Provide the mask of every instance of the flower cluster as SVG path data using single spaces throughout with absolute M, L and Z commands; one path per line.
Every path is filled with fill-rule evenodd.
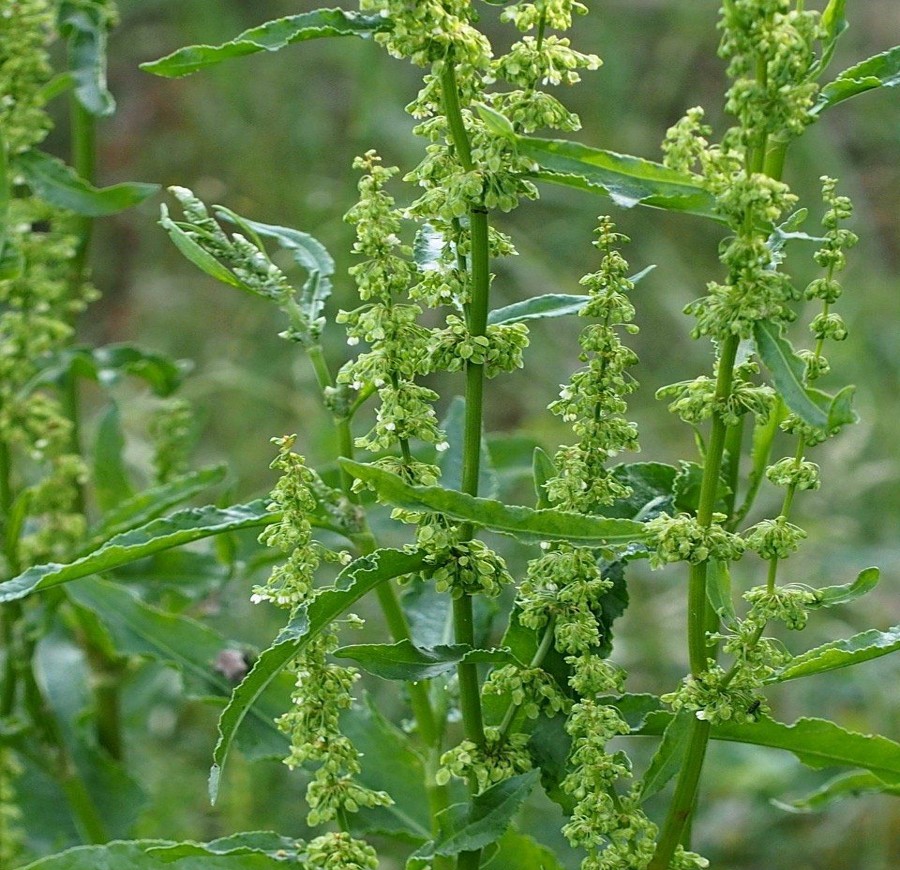
M 502 736 L 498 728 L 485 728 L 485 743 L 480 747 L 470 740 L 466 740 L 442 755 L 440 759 L 441 766 L 436 775 L 437 784 L 445 784 L 453 777 L 462 779 L 475 778 L 479 793 L 492 785 L 532 769 L 531 757 L 527 747 L 528 735 L 520 733 Z
M 554 713 L 567 710 L 570 705 L 569 699 L 563 693 L 552 676 L 541 668 L 526 668 L 515 665 L 507 665 L 493 670 L 483 687 L 483 694 L 488 695 L 508 695 L 515 706 L 523 711 L 527 718 L 536 719 L 543 710 L 551 717 Z
M 550 501 L 565 509 L 589 512 L 628 495 L 630 490 L 614 478 L 606 464 L 622 450 L 638 450 L 637 427 L 623 417 L 626 408 L 625 397 L 636 389 L 636 383 L 627 370 L 638 362 L 636 355 L 620 342 L 617 327 L 632 333 L 638 330 L 633 324 L 634 308 L 627 296 L 634 286 L 627 276 L 628 265 L 616 247 L 628 239 L 617 232 L 610 218 L 601 216 L 594 244 L 603 254 L 599 270 L 583 277 L 580 284 L 588 289 L 589 299 L 579 314 L 599 320 L 584 329 L 579 339 L 582 350 L 579 358 L 587 366 L 574 374 L 569 384 L 562 387 L 559 398 L 548 407 L 570 424 L 579 440 L 573 445 L 561 447 L 554 458 L 558 474 L 547 481 L 546 488 Z
M 194 415 L 190 403 L 182 399 L 171 399 L 161 405 L 150 420 L 149 433 L 153 443 L 153 463 L 158 483 L 164 483 L 189 470 L 189 457 L 195 425 Z
M 505 586 L 511 584 L 513 580 L 507 569 L 505 562 L 499 555 L 479 540 L 470 540 L 451 544 L 449 548 L 435 551 L 429 558 L 436 564 L 432 574 L 437 592 L 449 592 L 454 599 L 466 595 L 481 595 L 487 597 L 497 597 Z
M 16 781 L 21 775 L 24 769 L 10 748 L 2 747 L 0 751 L 0 866 L 14 866 L 24 842 L 24 832 L 21 826 L 22 814 L 16 798 Z
M 527 327 L 522 323 L 489 325 L 484 335 L 471 335 L 463 319 L 455 315 L 449 315 L 445 329 L 434 331 L 429 345 L 430 363 L 435 370 L 458 371 L 468 364 L 483 365 L 487 379 L 502 373 L 512 371 L 523 366 L 522 354 L 529 341 Z
M 727 531 L 717 523 L 706 526 L 694 517 L 684 513 L 671 516 L 664 512 L 646 523 L 650 548 L 650 563 L 652 567 L 660 567 L 668 563 L 683 561 L 693 564 L 698 564 L 714 558 L 728 563 L 740 559 L 746 545 L 739 536 Z M 718 516 L 719 521 L 725 517 Z
M 357 840 L 343 832 L 333 832 L 321 836 L 309 842 L 306 849 L 307 866 L 319 870 L 377 870 L 378 866 L 377 854 L 373 848 L 363 841 Z

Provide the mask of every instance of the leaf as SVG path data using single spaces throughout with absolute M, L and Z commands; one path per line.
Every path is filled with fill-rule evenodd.
M 782 335 L 782 327 L 767 321 L 757 321 L 754 326 L 754 334 L 758 354 L 772 376 L 774 384 L 787 406 L 803 420 L 810 425 L 823 430 L 828 426 L 828 414 L 811 397 L 804 383 L 806 367 L 803 361 L 795 352 L 792 346 Z
M 522 322 L 539 319 L 554 318 L 569 315 L 578 315 L 591 298 L 587 295 L 555 294 L 548 294 L 534 297 L 490 311 L 487 322 L 492 325 Z M 632 283 L 636 284 L 656 267 L 651 265 L 629 279 Z
M 111 402 L 105 414 L 101 417 L 95 441 L 93 470 L 94 491 L 99 507 L 105 512 L 133 495 L 133 490 L 123 460 L 125 441 L 121 426 L 121 419 L 118 406 L 115 402 Z
M 415 647 L 408 639 L 392 644 L 365 644 L 345 646 L 333 652 L 336 657 L 349 659 L 356 662 L 366 671 L 383 679 L 416 682 L 430 679 L 453 670 L 461 663 L 472 663 L 502 665 L 507 664 L 522 664 L 506 649 L 475 649 L 465 644 L 449 644 L 426 648 Z
M 562 783 L 568 773 L 567 762 L 571 750 L 572 738 L 565 729 L 566 715 L 555 715 L 551 717 L 540 715 L 534 724 L 528 743 L 528 751 L 541 772 L 541 784 L 548 798 L 560 806 L 563 812 L 568 816 L 572 814 L 576 801 L 572 795 L 563 790 Z
M 29 388 L 46 383 L 63 384 L 66 378 L 74 376 L 88 378 L 107 388 L 119 382 L 124 374 L 143 380 L 157 396 L 163 398 L 170 395 L 181 386 L 187 365 L 182 362 L 177 362 L 164 355 L 150 351 L 129 343 L 121 343 L 94 348 L 87 346 L 68 348 L 55 355 L 50 363 L 44 367 L 29 384 Z
M 651 760 L 647 770 L 641 781 L 641 800 L 645 801 L 664 789 L 669 780 L 679 772 L 683 763 L 691 735 L 693 714 L 687 711 L 682 711 L 672 717 L 666 727 L 659 745 Z
M 502 533 L 512 535 L 524 541 L 563 540 L 596 546 L 625 544 L 643 540 L 646 534 L 641 524 L 627 519 L 610 519 L 554 510 L 534 510 L 521 506 L 509 506 L 494 500 L 479 498 L 440 487 L 409 486 L 398 476 L 374 467 L 346 460 L 340 460 L 340 464 L 353 476 L 373 485 L 381 498 L 396 506 L 439 513 Z
M 873 629 L 855 635 L 851 637 L 834 641 L 809 650 L 795 657 L 768 681 L 773 682 L 780 682 L 839 669 L 875 659 L 900 649 L 900 624 L 883 632 Z
M 35 148 L 15 156 L 14 165 L 37 197 L 54 206 L 68 210 L 87 217 L 100 217 L 118 213 L 139 204 L 159 190 L 159 185 L 135 182 L 127 182 L 99 189 L 78 176 L 73 169 L 58 159 Z
M 293 229 L 249 220 L 222 206 L 215 206 L 216 217 L 224 218 L 235 223 L 246 233 L 251 236 L 256 235 L 274 239 L 280 247 L 290 252 L 295 262 L 308 272 L 309 276 L 301 293 L 300 307 L 312 325 L 319 321 L 325 302 L 331 294 L 332 286 L 331 278 L 334 274 L 335 266 L 334 260 L 322 243 L 309 234 Z
M 797 813 L 809 813 L 820 812 L 836 802 L 864 794 L 881 793 L 900 795 L 900 786 L 888 786 L 871 772 L 851 772 L 832 778 L 822 786 L 804 797 L 792 801 L 770 800 L 773 805 L 788 812 Z
M 297 859 L 298 847 L 302 848 L 302 842 L 271 832 L 260 831 L 234 834 L 203 844 L 187 842 L 153 846 L 147 849 L 148 855 L 165 865 L 175 863 L 186 857 L 215 855 L 234 856 L 260 854 L 279 859 L 283 863 L 292 858 Z
M 428 272 L 439 271 L 443 269 L 443 262 L 442 255 L 446 243 L 443 234 L 430 223 L 425 223 L 418 230 L 415 237 L 413 247 L 413 260 L 422 272 Z
M 391 806 L 370 809 L 362 808 L 351 816 L 352 831 L 356 834 L 376 834 L 397 837 L 419 844 L 431 838 L 430 817 L 423 762 L 410 743 L 409 736 L 384 718 L 367 695 L 364 704 L 356 703 L 341 716 L 341 731 L 362 755 L 362 769 L 357 778 L 366 787 L 387 792 L 395 800 Z
M 67 40 L 67 53 L 69 70 L 74 82 L 76 99 L 91 116 L 104 117 L 111 115 L 115 109 L 115 101 L 107 88 L 106 74 L 107 62 L 106 54 L 107 44 L 107 14 L 103 3 L 87 1 L 73 2 L 66 0 L 60 4 L 58 20 L 60 34 Z
M 679 510 L 686 511 L 695 515 L 698 509 L 703 476 L 703 466 L 698 463 L 680 460 L 673 486 L 674 507 Z M 732 491 L 721 475 L 718 482 L 716 497 L 716 509 L 721 508 L 727 513 L 725 500 Z
M 185 509 L 165 518 L 154 520 L 140 527 L 114 537 L 93 552 L 67 564 L 53 563 L 31 567 L 19 576 L 0 584 L 0 603 L 21 599 L 34 592 L 43 590 L 76 579 L 116 568 L 166 549 L 225 532 L 268 525 L 280 519 L 278 514 L 268 511 L 266 499 L 219 510 L 212 506 Z
M 532 473 L 537 510 L 546 509 L 551 506 L 545 487 L 548 480 L 557 476 L 557 471 L 550 456 L 540 447 L 535 447 L 533 452 Z
M 244 718 L 269 685 L 287 664 L 299 654 L 308 643 L 365 594 L 386 580 L 418 571 L 424 565 L 425 555 L 419 552 L 410 553 L 400 550 L 382 549 L 354 561 L 340 572 L 332 588 L 321 592 L 311 604 L 298 608 L 288 625 L 279 633 L 273 644 L 259 656 L 251 670 L 234 692 L 219 721 L 219 736 L 214 753 L 214 763 L 210 773 L 209 788 L 210 799 L 213 804 L 217 798 L 220 777 L 233 739 Z
M 112 507 L 104 514 L 103 523 L 93 533 L 94 542 L 91 548 L 96 548 L 101 543 L 116 535 L 137 527 L 161 515 L 171 508 L 188 500 L 203 491 L 225 479 L 228 469 L 223 465 L 193 471 L 177 477 L 163 484 L 151 487 L 136 494 Z
M 455 396 L 451 401 L 446 414 L 439 427 L 444 432 L 449 448 L 438 455 L 438 464 L 442 472 L 441 477 L 442 484 L 446 489 L 462 490 L 464 434 L 465 424 L 465 399 L 461 396 Z M 482 433 L 479 472 L 479 491 L 487 497 L 492 497 L 497 493 L 499 486 L 498 479 L 484 435 Z
M 822 87 L 819 93 L 817 102 L 810 112 L 814 117 L 826 110 L 841 102 L 866 91 L 883 87 L 895 87 L 900 85 L 900 46 L 896 46 L 879 54 L 873 56 L 843 71 L 831 82 Z
M 715 212 L 715 199 L 702 185 L 699 177 L 679 173 L 660 164 L 636 157 L 593 148 L 575 142 L 515 136 L 518 152 L 533 159 L 538 165 L 532 175 L 538 179 L 609 196 L 618 205 L 627 209 L 638 204 L 707 217 L 719 221 L 724 220 Z
M 851 584 L 838 585 L 820 588 L 815 590 L 817 598 L 816 603 L 810 606 L 814 608 L 826 608 L 850 602 L 868 593 L 878 584 L 880 577 L 880 570 L 874 566 L 862 571 Z
M 160 218 L 159 223 L 168 234 L 179 251 L 192 263 L 209 276 L 225 284 L 255 295 L 255 292 L 242 282 L 229 270 L 192 238 L 174 221 L 169 216 L 167 206 L 163 203 L 160 207 Z
M 501 838 L 511 823 L 514 816 L 533 789 L 540 774 L 536 769 L 527 773 L 515 776 L 494 785 L 474 797 L 470 805 L 459 804 L 452 806 L 438 815 L 441 834 L 435 841 L 427 843 L 411 857 L 421 868 L 420 859 L 429 859 L 435 856 L 452 856 L 463 852 L 479 850 Z
M 708 564 L 707 573 L 707 597 L 715 612 L 727 627 L 733 630 L 737 627 L 738 623 L 731 590 L 731 580 L 729 562 L 713 558 Z
M 828 720 L 817 718 L 801 718 L 790 726 L 763 716 L 753 723 L 720 723 L 713 726 L 711 736 L 715 739 L 780 749 L 791 752 L 804 764 L 815 769 L 834 767 L 864 768 L 892 787 L 900 786 L 900 744 L 881 735 L 868 735 L 849 731 Z M 660 711 L 650 713 L 632 734 L 662 734 L 673 715 Z
M 672 501 L 676 478 L 676 469 L 668 464 L 656 462 L 621 463 L 611 469 L 614 479 L 632 490 L 630 495 L 615 502 L 606 509 L 608 514 L 644 522 L 656 516 L 663 511 L 672 509 Z
M 436 592 L 433 583 L 415 582 L 408 586 L 402 597 L 401 602 L 408 621 L 413 642 L 420 647 L 431 647 L 453 642 L 452 599 L 447 595 Z
M 164 77 L 182 77 L 229 59 L 264 51 L 273 52 L 291 44 L 316 38 L 353 35 L 363 37 L 390 29 L 392 25 L 389 19 L 379 16 L 366 16 L 337 9 L 321 9 L 273 20 L 245 31 L 232 40 L 217 46 L 197 45 L 182 48 L 163 58 L 139 65 L 142 70 Z
M 507 870 L 512 867 L 518 870 L 563 870 L 563 866 L 550 849 L 539 843 L 531 836 L 509 829 L 497 843 L 498 849 L 482 866 L 487 870 Z

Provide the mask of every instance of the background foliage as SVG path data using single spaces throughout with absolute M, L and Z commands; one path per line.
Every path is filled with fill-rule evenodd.
M 120 108 L 101 130 L 101 184 L 134 178 L 184 186 L 253 219 L 309 230 L 338 258 L 335 307 L 346 304 L 351 288 L 346 273 L 352 231 L 341 218 L 356 194 L 352 156 L 376 146 L 389 164 L 413 165 L 420 147 L 400 106 L 417 91 L 416 72 L 388 60 L 373 43 L 322 40 L 173 82 L 144 75 L 136 66 L 185 44 L 222 42 L 255 23 L 297 12 L 299 4 L 269 0 L 122 0 L 122 22 L 110 38 L 110 80 Z M 886 582 L 851 611 L 830 611 L 830 637 L 888 625 L 898 609 L 900 477 L 895 422 L 900 416 L 900 347 L 896 341 L 900 247 L 896 221 L 900 176 L 896 91 L 884 89 L 832 111 L 795 146 L 786 175 L 801 195 L 816 201 L 819 174 L 837 176 L 857 207 L 853 227 L 862 238 L 846 272 L 844 313 L 852 338 L 831 351 L 833 364 L 857 384 L 861 424 L 820 453 L 826 485 L 821 494 L 805 499 L 803 521 L 816 543 L 790 562 L 802 576 L 849 574 L 852 566 L 881 564 Z M 155 223 L 158 200 L 99 224 L 93 274 L 104 295 L 83 318 L 81 334 L 91 344 L 133 340 L 192 362 L 185 393 L 199 409 L 198 459 L 230 462 L 234 501 L 259 496 L 271 487 L 269 435 L 300 431 L 300 448 L 319 467 L 331 454 L 330 435 L 303 359 L 276 338 L 278 313 L 208 281 L 181 258 Z M 661 133 L 691 105 L 719 106 L 725 74 L 715 54 L 717 0 L 603 0 L 602 11 L 576 24 L 578 45 L 602 55 L 605 65 L 572 94 L 585 128 L 576 138 L 604 148 L 656 158 Z M 807 817 L 787 816 L 769 802 L 803 795 L 825 779 L 780 754 L 720 744 L 712 751 L 704 803 L 716 812 L 698 817 L 697 834 L 714 866 L 742 869 L 787 865 L 802 870 L 885 868 L 900 850 L 900 817 L 894 801 L 862 798 Z M 148 663 L 128 678 L 129 708 L 140 712 L 152 697 L 152 715 L 130 718 L 126 751 L 153 796 L 139 823 L 138 836 L 207 840 L 238 830 L 270 828 L 302 836 L 301 785 L 276 763 L 246 764 L 235 758 L 218 806 L 208 807 L 205 784 L 218 710 L 178 700 L 177 675 Z M 614 215 L 633 242 L 627 252 L 634 269 L 659 264 L 637 289 L 641 394 L 648 403 L 656 387 L 690 376 L 709 345 L 687 342 L 683 307 L 718 269 L 715 230 L 702 220 L 646 211 Z M 572 292 L 591 257 L 589 242 L 599 202 L 570 190 L 544 187 L 541 203 L 521 208 L 509 224 L 522 256 L 504 264 L 495 286 L 497 306 L 539 293 Z M 534 328 L 527 375 L 511 376 L 492 388 L 487 427 L 517 434 L 495 457 L 511 474 L 534 440 L 553 446 L 565 437 L 544 408 L 575 363 L 577 325 L 554 319 Z M 772 694 L 775 717 L 788 721 L 804 713 L 828 716 L 849 729 L 879 731 L 896 739 L 898 663 L 890 656 L 833 678 L 826 696 L 817 677 Z M 682 638 L 657 632 L 657 625 L 679 625 L 683 591 L 665 571 L 634 580 L 632 603 L 619 629 L 616 658 L 629 668 L 631 691 L 671 684 L 683 673 Z M 229 636 L 264 645 L 278 627 L 247 601 L 254 577 L 249 569 L 225 584 L 211 577 L 209 593 L 190 610 Z M 900 7 L 892 0 L 850 4 L 851 29 L 839 44 L 834 71 L 897 43 Z M 657 407 L 634 405 L 647 460 L 667 460 L 688 450 L 684 428 Z M 125 422 L 137 464 L 146 419 L 133 411 Z M 534 829 L 559 830 L 554 808 L 534 806 Z M 39 781 L 25 789 L 37 807 L 46 796 Z M 47 145 L 65 152 L 63 123 Z M 66 845 L 32 840 L 36 853 Z M 809 647 L 828 637 L 806 637 Z

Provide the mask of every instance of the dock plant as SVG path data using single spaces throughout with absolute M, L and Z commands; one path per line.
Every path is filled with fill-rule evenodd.
M 423 155 L 417 165 L 393 166 L 378 141 L 353 161 L 359 193 L 343 215 L 354 236 L 350 273 L 338 276 L 332 256 L 314 236 L 205 202 L 186 187 L 171 187 L 159 222 L 183 255 L 206 274 L 282 312 L 281 338 L 307 360 L 332 427 L 333 462 L 314 468 L 302 433 L 271 432 L 273 489 L 264 501 L 162 513 L 199 490 L 183 449 L 191 418 L 184 405 L 170 403 L 155 426 L 160 453 L 150 495 L 98 489 L 107 519 L 89 530 L 84 500 L 91 477 L 78 448 L 70 393 L 70 317 L 92 294 L 83 282 L 86 225 L 41 201 L 41 178 L 64 170 L 33 150 L 45 126 L 39 103 L 16 95 L 14 118 L 2 116 L 7 185 L 0 365 L 0 466 L 8 579 L 0 587 L 7 644 L 0 729 L 0 832 L 16 830 L 17 718 L 28 713 L 49 746 L 65 743 L 40 712 L 42 688 L 27 671 L 35 634 L 24 608 L 60 617 L 109 681 L 129 656 L 173 657 L 198 692 L 223 700 L 209 784 L 211 800 L 230 787 L 227 760 L 238 745 L 251 757 L 278 755 L 304 780 L 307 838 L 250 832 L 207 843 L 135 840 L 71 850 L 28 865 L 36 868 L 145 867 L 195 860 L 238 870 L 290 863 L 328 870 L 405 866 L 411 870 L 579 866 L 585 870 L 686 870 L 711 866 L 691 826 L 698 809 L 717 813 L 700 787 L 710 740 L 787 750 L 812 769 L 845 769 L 821 788 L 826 802 L 863 790 L 895 795 L 900 787 L 900 745 L 885 736 L 857 733 L 821 717 L 778 722 L 767 700 L 767 687 L 869 661 L 900 648 L 900 629 L 881 627 L 810 648 L 777 628 L 800 632 L 825 609 L 846 606 L 878 584 L 879 569 L 857 565 L 855 579 L 807 577 L 789 561 L 799 548 L 816 545 L 803 527 L 804 502 L 841 482 L 818 448 L 857 422 L 853 391 L 827 361 L 835 342 L 854 341 L 842 317 L 842 273 L 856 243 L 852 204 L 839 180 L 820 173 L 820 198 L 805 203 L 791 188 L 791 146 L 825 113 L 859 93 L 900 83 L 900 47 L 831 76 L 828 65 L 847 23 L 843 0 L 812 10 L 800 0 L 724 0 L 718 15 L 719 55 L 727 68 L 726 129 L 716 133 L 697 106 L 661 134 L 658 162 L 572 141 L 582 122 L 566 105 L 566 90 L 603 73 L 601 58 L 569 37 L 575 15 L 602 15 L 602 4 L 559 0 L 360 0 L 359 8 L 306 11 L 260 25 L 223 44 L 190 46 L 142 66 L 148 73 L 177 78 L 254 52 L 286 50 L 312 38 L 368 38 L 422 72 L 421 88 L 407 106 Z M 646 263 L 628 264 L 628 242 L 610 210 L 652 207 L 720 228 L 719 267 L 684 310 L 685 331 L 710 350 L 708 369 L 657 390 L 658 411 L 682 420 L 696 449 L 663 462 L 635 461 L 641 439 L 628 402 L 641 387 L 634 375 Z M 230 681 L 216 636 L 199 623 L 123 592 L 116 570 L 201 537 L 219 540 L 233 590 L 285 616 L 281 632 Z M 534 446 L 529 503 L 499 487 L 484 417 L 495 382 L 528 365 L 532 326 L 541 319 L 578 318 L 577 363 L 546 407 L 567 429 L 565 443 Z M 497 306 L 490 301 L 498 263 L 518 253 L 504 216 L 558 184 L 598 204 L 595 234 L 565 253 L 584 262 L 581 284 Z M 641 629 L 683 637 L 686 673 L 654 694 L 631 692 L 617 653 L 614 624 L 628 607 L 630 578 L 648 569 L 667 569 L 684 587 L 684 623 Z M 516 817 L 541 791 L 560 808 L 566 855 L 530 835 Z M 256 583 L 228 553 L 232 533 L 251 527 L 273 568 Z M 47 87 L 40 51 L 19 41 L 25 67 L 3 88 Z M 85 797 L 69 792 L 88 844 L 111 839 Z M 492 6 L 512 45 L 499 50 L 482 26 Z M 635 737 L 655 739 L 653 757 L 634 762 L 628 748 Z M 805 258 L 815 263 L 816 278 L 798 283 L 788 270 Z M 17 329 L 39 330 L 40 352 L 16 342 Z M 134 350 L 116 352 L 146 375 L 150 363 Z M 756 497 L 779 491 L 777 508 L 764 513 Z M 344 357 L 322 339 L 343 330 Z M 350 299 L 345 309 L 332 306 L 333 283 Z M 16 14 L 58 4 L 13 3 Z M 9 459 L 19 451 L 37 483 Z M 379 692 L 365 692 L 363 676 L 379 678 Z M 108 4 L 59 4 L 88 13 Z

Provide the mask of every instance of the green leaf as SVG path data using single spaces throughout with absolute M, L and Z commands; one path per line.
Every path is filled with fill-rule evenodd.
M 900 649 L 900 624 L 885 631 L 869 630 L 844 639 L 837 640 L 809 650 L 795 657 L 771 678 L 769 682 L 780 682 L 839 669 L 884 656 Z
M 215 206 L 216 216 L 234 222 L 262 249 L 262 243 L 255 235 L 274 239 L 280 247 L 289 252 L 296 263 L 310 274 L 301 292 L 300 306 L 311 325 L 319 322 L 325 302 L 332 293 L 332 278 L 335 268 L 334 260 L 322 243 L 309 234 L 293 229 L 249 220 L 222 206 Z
M 515 815 L 536 784 L 539 774 L 536 769 L 527 773 L 512 777 L 488 788 L 474 797 L 470 805 L 457 804 L 440 813 L 438 817 L 441 833 L 436 840 L 425 845 L 412 856 L 413 866 L 424 866 L 420 859 L 429 859 L 435 856 L 452 856 L 463 852 L 479 850 L 499 840 L 506 831 Z
M 76 99 L 91 116 L 104 117 L 112 114 L 115 109 L 115 101 L 107 88 L 106 74 L 107 60 L 106 56 L 107 40 L 106 11 L 102 3 L 90 0 L 75 2 L 64 1 L 60 5 L 58 20 L 60 34 L 66 39 L 68 66 L 74 82 Z
M 782 336 L 782 326 L 765 321 L 757 321 L 754 326 L 754 334 L 758 355 L 770 372 L 776 388 L 788 407 L 806 423 L 820 429 L 825 429 L 828 425 L 828 414 L 811 396 L 804 383 L 806 367 L 803 361 L 795 352 L 789 341 Z
M 900 744 L 881 735 L 867 735 L 849 731 L 828 720 L 816 718 L 801 718 L 790 726 L 762 716 L 757 722 L 742 724 L 732 722 L 715 724 L 710 735 L 715 739 L 779 749 L 791 752 L 804 764 L 815 769 L 834 767 L 864 768 L 892 787 L 900 786 Z M 650 713 L 632 733 L 639 734 L 662 734 L 673 714 L 660 711 Z
M 115 841 L 104 846 L 82 846 L 36 861 L 21 870 L 157 870 L 162 863 L 174 870 L 283 870 L 285 863 L 282 859 L 259 852 L 238 849 L 230 853 L 221 853 L 194 843 L 177 843 L 159 840 Z
M 772 804 L 785 811 L 795 813 L 811 813 L 823 811 L 836 802 L 864 794 L 883 793 L 900 795 L 900 786 L 888 786 L 871 772 L 851 772 L 834 777 L 819 788 L 804 797 L 790 801 L 771 799 Z
M 672 491 L 675 508 L 696 515 L 699 505 L 699 500 L 703 476 L 703 466 L 699 463 L 680 460 Z M 731 490 L 726 481 L 720 476 L 718 483 L 716 497 L 716 509 L 721 508 L 723 512 L 727 513 L 725 501 Z
M 160 218 L 159 223 L 168 234 L 179 251 L 192 263 L 209 276 L 225 284 L 255 295 L 255 291 L 251 290 L 231 272 L 192 238 L 174 221 L 169 216 L 167 205 L 163 203 L 160 207 Z
M 7 271 L 12 271 L 8 262 L 6 246 L 9 219 L 10 187 L 10 181 L 8 173 L 8 165 L 5 140 L 0 129 L 0 280 L 7 280 Z
M 441 480 L 444 488 L 456 490 L 462 490 L 463 458 L 465 419 L 465 399 L 461 396 L 455 396 L 451 401 L 444 418 L 439 425 L 449 445 L 448 449 L 438 455 L 438 464 L 441 470 Z M 487 497 L 493 497 L 499 489 L 498 477 L 484 436 L 482 433 L 479 472 L 479 490 Z
M 102 524 L 94 530 L 92 549 L 114 536 L 144 524 L 225 479 L 228 469 L 223 465 L 186 473 L 167 482 L 144 490 L 118 503 L 104 514 Z
M 383 549 L 356 560 L 342 570 L 336 579 L 333 588 L 322 591 L 310 605 L 298 608 L 288 625 L 279 633 L 273 644 L 258 657 L 254 666 L 234 692 L 219 721 L 219 736 L 214 753 L 214 763 L 210 773 L 209 790 L 211 802 L 215 803 L 218 792 L 220 776 L 236 733 L 248 712 L 275 678 L 303 649 L 307 644 L 359 599 L 381 583 L 393 578 L 416 572 L 423 566 L 425 558 L 423 552 L 409 553 L 399 550 Z
M 731 580 L 729 562 L 713 558 L 708 564 L 707 573 L 707 595 L 709 602 L 717 614 L 726 626 L 732 629 L 737 628 L 738 622 L 732 595 Z
M 425 223 L 418 230 L 415 237 L 413 247 L 413 260 L 422 272 L 437 271 L 443 269 L 442 254 L 446 243 L 443 234 L 430 223 Z
M 271 832 L 259 831 L 234 834 L 203 844 L 187 842 L 153 846 L 147 849 L 148 854 L 162 864 L 168 865 L 186 857 L 218 855 L 233 856 L 255 854 L 262 854 L 285 861 L 297 857 L 298 847 L 302 848 L 302 842 Z
M 342 459 L 339 463 L 353 476 L 374 486 L 380 497 L 396 506 L 439 513 L 527 541 L 563 540 L 596 546 L 627 544 L 643 540 L 646 534 L 641 524 L 628 519 L 611 519 L 555 510 L 534 510 L 521 506 L 509 506 L 497 501 L 479 498 L 440 487 L 409 486 L 398 476 L 374 467 Z
M 492 311 L 488 315 L 488 324 L 506 324 L 578 314 L 592 297 L 585 295 L 557 294 L 547 294 L 527 299 Z M 656 267 L 651 265 L 629 279 L 632 283 L 636 284 Z
M 485 870 L 533 870 L 563 870 L 563 866 L 551 850 L 538 842 L 531 836 L 509 829 L 497 843 L 498 851 L 489 856 L 489 861 L 484 864 Z
M 278 514 L 268 511 L 266 499 L 221 510 L 212 506 L 185 509 L 165 518 L 154 520 L 140 527 L 114 537 L 93 552 L 67 564 L 54 563 L 32 567 L 13 579 L 0 583 L 0 603 L 21 599 L 34 592 L 44 590 L 72 580 L 113 569 L 161 551 L 225 532 L 268 525 L 280 519 Z
M 89 217 L 100 217 L 118 213 L 139 204 L 159 190 L 159 185 L 135 182 L 122 183 L 99 189 L 78 176 L 74 170 L 58 159 L 36 149 L 33 149 L 15 156 L 14 166 L 37 197 L 52 205 Z
M 632 490 L 630 495 L 615 502 L 605 510 L 612 516 L 622 517 L 644 522 L 658 515 L 664 511 L 671 511 L 676 478 L 676 469 L 668 464 L 656 462 L 621 463 L 611 469 L 614 479 Z
M 659 745 L 651 760 L 647 770 L 642 779 L 641 792 L 641 800 L 645 801 L 664 789 L 666 785 L 681 769 L 691 736 L 693 714 L 688 711 L 682 711 L 672 717 L 666 727 Z
M 824 35 L 821 40 L 821 54 L 810 70 L 807 76 L 809 80 L 816 80 L 830 63 L 834 53 L 838 39 L 846 31 L 849 26 L 845 16 L 846 0 L 829 0 L 828 4 L 821 14 L 821 24 L 824 31 Z
M 350 659 L 366 671 L 383 679 L 416 682 L 430 679 L 453 670 L 461 663 L 471 663 L 501 665 L 510 664 L 522 664 L 506 649 L 474 649 L 466 644 L 449 644 L 426 648 L 415 647 L 408 639 L 392 644 L 365 644 L 344 646 L 334 652 L 335 657 Z
M 571 794 L 563 790 L 562 784 L 568 773 L 567 761 L 571 750 L 572 738 L 565 729 L 566 715 L 548 716 L 541 714 L 535 722 L 528 744 L 529 753 L 541 772 L 541 784 L 548 798 L 557 804 L 568 817 L 572 814 L 576 801 Z
M 546 509 L 551 506 L 545 486 L 548 480 L 557 476 L 557 471 L 550 456 L 540 447 L 535 447 L 533 452 L 532 473 L 537 510 Z
M 597 149 L 574 142 L 517 136 L 515 140 L 518 152 L 536 161 L 537 169 L 531 174 L 538 179 L 609 196 L 619 206 L 629 208 L 638 204 L 711 218 L 718 221 L 723 219 L 715 212 L 715 198 L 702 186 L 700 177 L 680 173 L 654 162 L 640 158 Z
M 880 570 L 874 566 L 861 571 L 856 579 L 850 584 L 837 585 L 816 589 L 817 602 L 810 607 L 817 608 L 826 608 L 850 602 L 868 593 L 878 584 L 880 577 Z
M 229 59 L 264 51 L 274 52 L 291 44 L 316 38 L 351 35 L 365 38 L 392 28 L 390 20 L 380 16 L 366 16 L 337 9 L 321 9 L 274 20 L 245 31 L 229 42 L 217 46 L 197 45 L 182 48 L 163 58 L 139 65 L 142 70 L 164 77 L 182 77 Z
M 431 833 L 428 797 L 425 787 L 426 778 L 422 760 L 410 743 L 409 736 L 384 718 L 366 695 L 365 703 L 357 703 L 341 716 L 341 731 L 361 754 L 362 769 L 357 778 L 366 787 L 387 792 L 395 801 L 390 807 L 362 808 L 351 816 L 352 831 L 356 835 L 369 834 L 387 835 L 419 844 L 430 839 Z
M 100 420 L 96 437 L 94 451 L 94 491 L 99 507 L 105 512 L 134 494 L 123 460 L 125 441 L 122 431 L 120 412 L 117 404 L 112 402 Z
M 866 91 L 883 87 L 897 87 L 900 83 L 900 45 L 873 56 L 843 71 L 831 82 L 820 89 L 817 102 L 810 113 L 815 116 L 841 102 Z
M 187 364 L 174 361 L 165 355 L 146 350 L 130 343 L 120 343 L 94 348 L 86 346 L 68 348 L 54 355 L 29 384 L 29 389 L 45 383 L 63 384 L 67 378 L 74 376 L 90 379 L 107 388 L 119 382 L 124 374 L 143 380 L 158 397 L 167 397 L 182 385 Z

